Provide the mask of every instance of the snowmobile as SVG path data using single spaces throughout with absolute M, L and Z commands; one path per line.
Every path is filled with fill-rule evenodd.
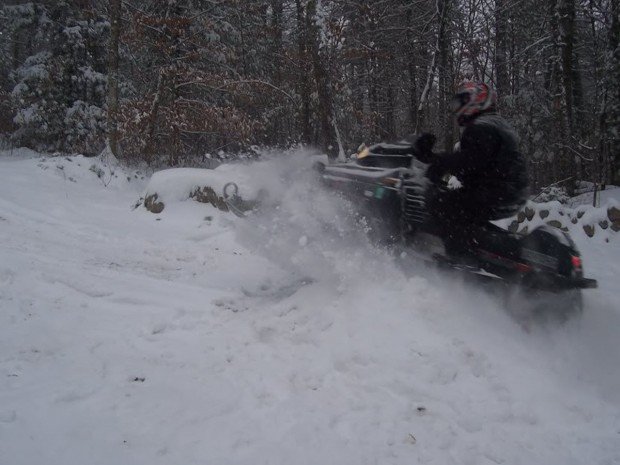
M 315 167 L 323 184 L 352 200 L 367 223 L 368 229 L 376 242 L 406 251 L 399 256 L 412 255 L 440 267 L 466 273 L 484 280 L 519 288 L 529 295 L 550 296 L 556 306 L 560 301 L 565 310 L 581 312 L 583 304 L 581 290 L 598 287 L 596 280 L 584 277 L 581 257 L 574 242 L 566 232 L 549 226 L 541 226 L 526 234 L 512 233 L 490 222 L 477 228 L 465 259 L 447 255 L 442 237 L 431 227 L 426 202 L 428 189 L 449 188 L 449 184 L 435 187 L 425 176 L 430 160 L 415 150 L 415 140 L 409 140 L 393 144 L 381 143 L 363 149 L 349 161 L 336 163 L 316 162 Z

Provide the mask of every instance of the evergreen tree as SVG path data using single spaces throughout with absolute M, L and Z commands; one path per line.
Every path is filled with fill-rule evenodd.
M 14 137 L 14 141 L 45 150 L 78 151 L 89 154 L 97 153 L 101 149 L 105 118 L 104 109 L 106 86 L 105 40 L 108 32 L 108 22 L 94 11 L 83 6 L 80 2 L 63 0 L 38 3 L 29 9 L 19 9 L 29 17 L 29 23 L 36 25 L 36 40 L 32 47 L 32 53 L 18 66 L 13 75 L 16 84 L 12 90 L 12 97 L 16 112 L 14 120 L 17 127 Z

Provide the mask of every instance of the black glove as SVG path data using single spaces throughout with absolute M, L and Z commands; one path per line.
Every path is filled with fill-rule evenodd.
M 418 153 L 424 155 L 428 155 L 432 154 L 432 150 L 434 145 L 436 141 L 436 137 L 431 133 L 421 133 L 418 137 L 415 143 L 415 148 Z

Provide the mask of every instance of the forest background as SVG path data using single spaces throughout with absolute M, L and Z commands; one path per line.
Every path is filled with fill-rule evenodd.
M 458 130 L 448 106 L 457 84 L 466 79 L 487 81 L 498 89 L 500 112 L 512 122 L 521 137 L 521 149 L 527 157 L 533 189 L 557 183 L 571 192 L 584 183 L 620 185 L 620 0 L 100 0 L 45 0 L 30 2 L 5 0 L 0 6 L 0 138 L 3 145 L 28 147 L 44 152 L 98 154 L 107 146 L 121 160 L 161 166 L 202 166 L 212 160 L 261 147 L 286 148 L 300 144 L 316 146 L 333 156 L 352 153 L 361 143 L 395 139 L 416 132 L 434 132 L 438 137 L 437 150 L 450 149 L 458 139 Z

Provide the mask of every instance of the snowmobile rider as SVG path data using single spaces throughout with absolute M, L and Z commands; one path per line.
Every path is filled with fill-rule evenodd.
M 525 202 L 527 191 L 527 175 L 525 161 L 518 148 L 518 136 L 508 122 L 496 112 L 497 96 L 495 90 L 485 83 L 464 82 L 459 88 L 452 102 L 452 109 L 462 130 L 458 148 L 455 152 L 436 156 L 431 152 L 435 137 L 430 134 L 422 134 L 417 141 L 417 150 L 433 160 L 427 171 L 427 176 L 435 188 L 429 189 L 427 196 L 429 211 L 444 240 L 448 255 L 467 254 L 471 241 L 475 239 L 475 231 L 489 221 L 510 217 L 518 212 Z M 453 189 L 446 187 L 445 178 L 450 175 L 456 177 L 460 183 L 460 187 Z

